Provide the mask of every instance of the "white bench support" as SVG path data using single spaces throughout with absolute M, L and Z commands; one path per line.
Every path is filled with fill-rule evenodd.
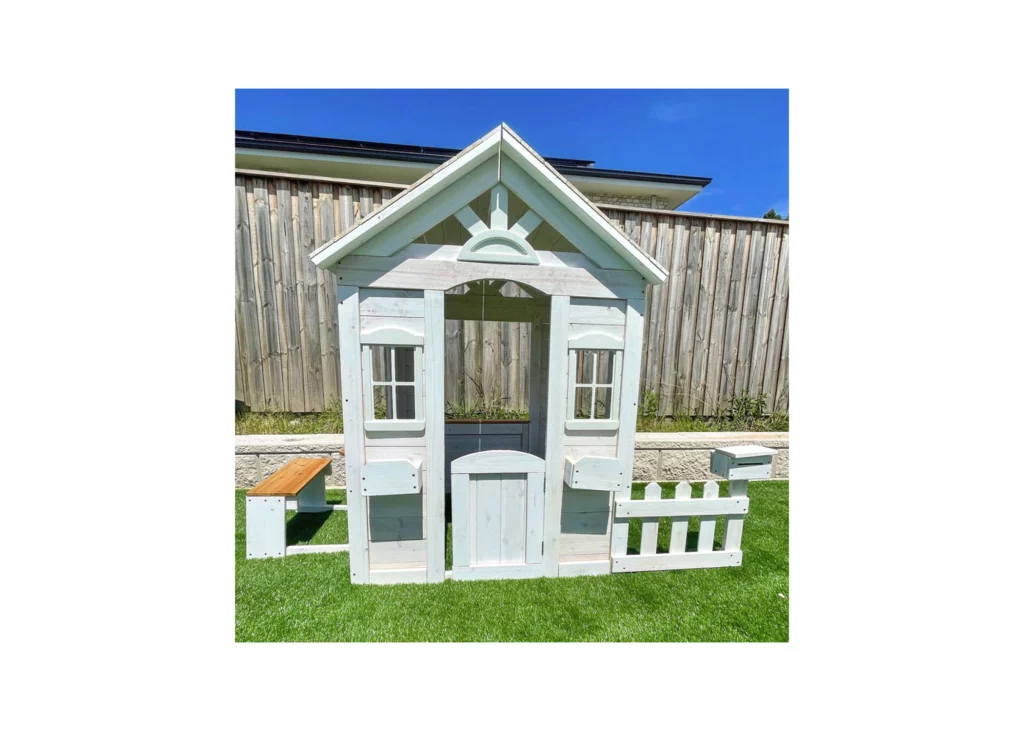
M 307 547 L 303 546 L 286 548 L 286 511 L 293 508 L 299 513 L 316 513 L 329 512 L 341 506 L 331 506 L 326 503 L 325 478 L 329 469 L 311 480 L 298 493 L 294 501 L 281 496 L 246 496 L 246 554 L 248 559 L 279 557 L 300 553 L 348 551 L 347 545 Z
M 248 559 L 278 557 L 285 557 L 285 497 L 250 497 L 246 496 L 246 554 Z
M 326 512 L 333 509 L 326 504 L 325 489 L 325 474 L 323 472 L 307 484 L 297 495 L 297 512 L 302 513 L 307 513 Z

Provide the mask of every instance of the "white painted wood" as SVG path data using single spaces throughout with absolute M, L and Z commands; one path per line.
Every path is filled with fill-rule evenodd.
M 398 316 L 370 315 L 360 314 L 360 321 L 361 334 L 369 334 L 379 330 L 395 329 L 405 331 L 421 338 L 422 341 L 424 320 L 422 316 Z M 385 342 L 384 345 L 401 345 L 406 343 L 395 343 Z M 369 339 L 379 339 L 371 335 Z
M 539 578 L 546 575 L 541 564 L 508 564 L 506 565 L 480 566 L 475 565 L 467 568 L 461 568 L 453 567 L 452 576 L 454 581 L 477 580 L 495 580 Z
M 402 568 L 398 569 L 377 569 L 369 571 L 368 579 L 368 583 L 378 585 L 384 585 L 408 583 L 427 583 L 427 573 L 426 569 L 417 569 Z
M 364 423 L 364 427 L 367 432 L 420 432 L 424 431 L 426 422 L 424 420 L 394 419 L 392 420 L 371 420 Z
M 746 498 L 684 499 L 632 500 L 621 500 L 616 497 L 616 515 L 625 518 L 739 515 L 744 515 L 748 512 L 749 502 Z M 705 487 L 705 495 L 708 491 L 708 486 L 716 483 L 708 483 Z M 717 496 L 717 484 L 714 492 Z
M 612 573 L 685 569 L 728 567 L 742 565 L 742 551 L 715 551 L 706 553 L 691 552 L 679 554 L 659 554 L 648 556 L 621 556 L 613 557 L 611 561 L 611 569 Z
M 246 555 L 248 559 L 280 557 L 285 557 L 285 499 L 281 497 L 246 496 Z
M 595 427 L 594 431 L 566 431 L 563 442 L 566 449 L 571 448 L 577 450 L 588 449 L 601 449 L 605 450 L 610 447 L 614 452 L 618 439 L 615 428 L 610 429 Z M 609 423 L 617 424 L 618 422 L 612 422 L 601 420 L 598 423 L 607 425 Z
M 574 325 L 602 325 L 625 326 L 625 301 L 604 299 L 572 297 L 570 307 L 570 329 Z
M 453 566 L 462 568 L 470 566 L 470 481 L 469 474 L 454 474 L 451 479 L 452 519 Z
M 563 203 L 558 201 L 523 169 L 519 164 L 503 158 L 502 163 L 501 178 L 511 191 L 576 248 L 602 268 L 613 269 L 632 269 L 631 264 L 584 224 L 579 218 L 576 210 L 571 210 Z M 616 238 L 626 245 L 619 244 L 622 250 L 633 245 L 619 232 Z M 644 268 L 638 266 L 637 271 L 646 276 Z
M 575 237 L 565 232 L 540 208 L 528 199 L 539 196 L 520 193 L 519 188 L 510 182 L 517 170 L 523 171 L 549 193 L 552 198 L 563 206 L 563 211 L 571 211 L 575 220 L 583 223 L 590 230 L 598 234 L 616 258 L 623 259 L 652 282 L 661 283 L 667 279 L 668 273 L 659 263 L 646 255 L 609 221 L 606 216 L 507 126 L 502 124 L 501 152 L 510 158 L 502 161 L 501 178 L 519 198 L 575 244 Z M 533 192 L 533 188 L 526 188 L 529 194 Z
M 422 511 L 410 516 L 383 517 L 374 511 L 374 500 L 381 500 L 391 496 L 379 496 L 371 500 L 369 523 L 369 532 L 371 551 L 371 569 L 374 565 L 374 561 L 382 561 L 380 552 L 374 553 L 374 546 L 386 542 L 394 542 L 407 543 L 424 541 L 424 517 Z
M 423 517 L 423 494 L 408 494 L 406 495 L 397 495 L 372 497 L 367 500 L 369 513 L 372 518 L 414 517 Z
M 541 550 L 544 532 L 544 481 L 545 477 L 543 473 L 530 473 L 526 475 L 527 482 L 526 505 L 526 521 L 525 532 L 526 564 L 539 564 L 543 558 Z
M 296 510 L 301 513 L 324 512 L 332 510 L 326 503 L 325 484 L 325 476 L 331 473 L 331 468 L 329 464 L 326 470 L 314 478 L 298 493 L 296 503 Z
M 658 517 L 645 518 L 642 525 L 640 551 L 640 555 L 651 555 L 657 553 Z M 651 500 L 659 501 L 661 494 L 661 487 L 658 483 L 652 482 L 645 486 L 644 501 Z M 618 516 L 618 503 L 615 510 Z
M 622 357 L 621 373 L 619 377 L 620 387 L 618 418 L 620 426 L 617 443 L 617 456 L 625 471 L 627 478 L 627 490 L 632 481 L 641 364 L 643 352 L 643 338 L 645 301 L 642 297 L 638 299 L 631 299 L 626 302 L 626 320 L 624 336 L 625 347 Z
M 618 326 L 596 326 L 586 325 L 584 326 L 570 326 L 570 336 L 568 340 L 568 347 L 575 350 L 623 350 L 625 341 L 620 337 L 616 337 L 608 331 L 613 330 Z M 605 331 L 598 331 L 599 327 L 608 329 Z M 617 328 L 621 331 L 621 327 Z
M 560 540 L 560 547 L 559 560 L 587 560 L 595 556 L 607 558 L 610 550 L 610 533 L 574 533 L 563 530 Z M 593 517 L 593 523 L 605 525 L 609 523 L 607 512 Z M 580 522 L 581 518 L 592 517 L 585 514 L 577 514 L 572 518 L 572 522 Z M 569 516 L 563 516 L 564 520 Z
M 502 563 L 526 563 L 526 535 L 527 503 L 526 474 L 503 474 L 501 478 L 500 495 L 501 506 L 500 515 L 500 561 Z
M 360 342 L 365 345 L 373 344 L 397 346 L 421 346 L 424 339 L 422 335 L 417 333 L 402 329 L 394 328 L 381 328 L 373 331 L 365 332 L 360 333 Z
M 423 292 L 415 290 L 375 289 L 364 289 L 359 292 L 360 302 L 360 317 L 387 317 L 422 318 L 424 314 L 424 301 Z
M 562 471 L 564 428 L 557 415 L 565 413 L 566 406 L 569 360 L 566 345 L 568 333 L 569 297 L 557 295 L 551 297 L 547 394 L 548 394 L 546 413 L 550 416 L 546 425 L 545 453 L 546 457 L 544 524 L 544 553 L 542 561 L 545 576 L 557 577 L 563 476 Z
M 351 355 L 360 352 L 359 333 L 359 289 L 349 286 L 338 286 L 338 322 L 340 363 L 346 455 L 346 472 L 351 578 L 353 584 L 367 583 L 369 567 L 368 525 L 366 500 L 358 489 L 362 483 L 361 474 L 364 457 L 364 442 L 361 361 Z
M 710 467 L 711 471 L 730 480 L 756 480 L 769 479 L 771 475 L 772 460 L 777 450 L 756 445 L 738 445 L 734 447 L 716 449 L 712 452 Z
M 754 444 L 736 445 L 717 448 L 715 451 L 732 458 L 736 460 L 738 464 L 748 463 L 747 460 L 751 463 L 761 463 L 763 457 L 773 457 L 778 454 L 778 450 Z
M 394 459 L 396 460 L 367 461 L 362 470 L 360 492 L 366 496 L 391 495 L 417 493 L 421 491 L 422 465 L 419 460 Z
M 728 551 L 740 551 L 744 521 L 743 516 L 728 516 L 725 521 L 723 540 L 723 550 Z M 729 485 L 729 496 L 733 499 L 746 499 L 748 487 L 748 480 L 730 480 Z
M 426 475 L 423 485 L 426 496 L 427 562 L 427 579 L 429 583 L 441 583 L 444 579 L 445 561 L 445 496 L 444 361 L 445 339 L 445 303 L 443 291 L 433 290 L 424 293 L 425 319 L 424 325 L 425 333 L 423 353 L 423 401 L 425 413 L 426 461 Z
M 560 561 L 558 567 L 559 572 L 558 577 L 571 577 L 605 575 L 611 573 L 611 568 L 609 559 L 603 559 L 601 560 L 575 561 Z
M 347 511 L 348 506 L 344 504 L 327 504 L 323 510 L 319 511 L 310 511 L 313 512 L 345 511 Z M 298 504 L 296 500 L 286 500 L 286 511 L 298 511 Z
M 508 209 L 509 205 L 508 190 L 504 185 L 498 184 L 491 189 L 490 194 L 490 228 L 493 230 L 508 230 Z
M 380 446 L 367 444 L 365 448 L 366 462 L 398 459 L 407 459 L 414 462 L 418 460 L 422 463 L 427 460 L 427 449 L 421 436 L 420 444 L 413 446 Z M 425 475 L 427 470 L 424 464 L 423 469 Z
M 564 479 L 565 484 L 577 490 L 619 491 L 629 487 L 625 474 L 625 469 L 617 457 L 597 456 L 588 455 L 577 458 L 569 457 L 565 458 Z
M 541 322 L 539 316 L 535 314 L 531 325 L 530 342 L 529 399 L 530 419 L 529 446 L 528 451 L 535 456 L 542 457 L 545 435 L 540 427 L 542 415 L 546 404 L 542 402 L 542 350 L 543 346 Z
M 508 266 L 498 263 L 457 261 L 463 247 L 412 244 L 390 257 L 355 255 L 346 257 L 344 267 L 334 270 L 339 279 L 350 285 L 364 287 L 405 289 L 426 286 L 447 290 L 459 285 L 478 280 L 508 279 Z M 546 295 L 565 295 L 614 299 L 643 298 L 645 285 L 641 276 L 632 271 L 598 269 L 579 254 L 535 250 L 539 265 L 516 268 L 515 281 L 536 289 Z
M 629 520 L 615 516 L 612 523 L 610 547 L 610 555 L 613 557 L 627 555 L 628 543 L 628 536 Z
M 470 238 L 464 245 L 458 256 L 459 262 L 474 262 L 495 263 L 503 265 L 539 265 L 540 262 L 536 252 L 527 240 L 510 231 L 497 231 L 489 229 Z
M 371 571 L 381 569 L 414 568 L 426 568 L 426 540 L 422 539 L 394 540 L 379 541 L 373 540 L 371 535 L 369 558 L 369 567 Z
M 320 544 L 316 545 L 298 545 L 286 547 L 286 555 L 314 554 L 317 553 L 327 553 L 348 552 L 349 548 L 348 544 Z
M 577 431 L 615 431 L 619 426 L 618 420 L 604 419 L 587 419 L 583 420 L 571 419 L 567 419 L 564 425 L 566 430 Z
M 686 548 L 689 520 L 689 516 L 676 516 L 672 522 L 669 554 L 685 553 Z M 682 481 L 677 484 L 676 489 L 676 501 L 689 501 L 692 496 L 692 487 L 688 482 Z
M 468 232 L 472 236 L 483 232 L 489 230 L 489 226 L 481 220 L 477 214 L 467 205 L 454 214 L 457 219 Z
M 701 553 L 710 552 L 713 550 L 716 517 L 712 515 L 703 515 L 700 520 L 699 525 L 698 544 L 697 551 Z M 703 490 L 704 501 L 691 501 L 695 503 L 700 502 L 705 502 L 716 499 L 719 493 L 719 486 L 715 481 L 705 483 Z M 747 507 L 744 503 L 744 512 Z
M 361 223 L 316 250 L 310 257 L 316 266 L 322 269 L 330 268 L 351 252 L 365 246 L 364 251 L 386 256 L 425 231 L 430 229 L 486 191 L 498 182 L 498 147 L 501 133 L 497 128 L 433 171 L 416 185 L 398 195 L 378 212 L 364 218 Z
M 522 452 L 507 450 L 492 450 L 467 455 L 452 461 L 451 466 L 452 475 L 459 473 L 479 474 L 522 473 L 543 473 L 545 469 L 545 461 L 533 455 Z
M 471 548 L 470 565 L 474 566 L 500 563 L 501 480 L 502 474 L 470 474 L 470 491 L 475 501 L 475 509 L 471 516 L 475 530 L 475 541 Z
M 528 209 L 523 215 L 509 230 L 524 239 L 538 227 L 542 220 L 534 211 Z

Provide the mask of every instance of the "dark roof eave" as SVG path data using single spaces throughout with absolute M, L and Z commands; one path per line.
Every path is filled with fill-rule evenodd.
M 341 156 L 345 155 L 375 159 L 385 159 L 432 164 L 441 164 L 462 151 L 458 149 L 372 142 L 246 131 L 235 131 L 235 145 L 240 148 L 336 155 Z M 547 158 L 551 164 L 572 169 L 587 169 L 595 161 L 566 158 Z
M 552 165 L 561 172 L 566 175 L 581 177 L 615 179 L 681 185 L 695 185 L 704 187 L 712 182 L 713 178 L 627 171 L 602 169 L 598 168 L 574 169 L 561 169 L 556 165 Z
M 439 165 L 462 151 L 456 149 L 336 139 L 238 130 L 235 134 L 235 147 L 246 149 L 321 154 Z M 675 185 L 696 185 L 703 188 L 712 182 L 711 178 L 630 171 L 612 170 L 589 167 L 595 161 L 549 157 L 545 158 L 559 173 L 583 177 L 637 181 Z

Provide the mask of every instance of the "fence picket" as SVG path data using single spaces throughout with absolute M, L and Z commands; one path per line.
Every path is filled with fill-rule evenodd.
M 653 555 L 657 553 L 657 540 L 658 534 L 659 518 L 642 518 L 642 525 L 640 551 L 640 555 Z M 652 482 L 645 487 L 644 497 L 645 501 L 651 499 L 655 500 L 660 499 L 662 490 L 659 484 Z
M 697 551 L 701 553 L 709 552 L 713 551 L 716 516 L 704 516 L 700 518 Z M 715 481 L 706 482 L 703 489 L 703 498 L 717 498 L 719 494 L 719 486 Z
M 689 520 L 688 516 L 677 517 L 672 520 L 671 535 L 669 550 L 670 554 L 684 553 L 686 550 Z M 688 482 L 682 481 L 677 484 L 675 500 L 688 500 L 692 498 L 692 487 Z

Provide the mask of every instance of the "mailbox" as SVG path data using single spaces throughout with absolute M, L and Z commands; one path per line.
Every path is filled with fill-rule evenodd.
M 737 446 L 715 449 L 711 456 L 710 471 L 729 480 L 761 480 L 770 478 L 773 457 L 777 454 L 777 450 L 756 445 L 741 445 Z

